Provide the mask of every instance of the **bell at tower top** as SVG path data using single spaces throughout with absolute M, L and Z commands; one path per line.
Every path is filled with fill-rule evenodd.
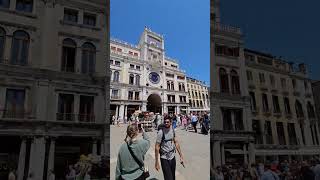
M 164 49 L 164 44 L 163 35 L 157 33 L 152 31 L 150 28 L 146 27 L 145 27 L 141 37 L 140 40 L 139 45 L 147 44 L 154 47 L 162 49 Z

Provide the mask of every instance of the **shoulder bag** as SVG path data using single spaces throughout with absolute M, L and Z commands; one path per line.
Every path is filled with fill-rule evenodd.
M 150 175 L 149 171 L 147 167 L 145 167 L 144 163 L 139 160 L 135 155 L 128 143 L 127 142 L 127 146 L 131 155 L 133 158 L 137 163 L 143 171 L 143 172 L 142 176 L 146 179 L 146 178 L 150 177 Z

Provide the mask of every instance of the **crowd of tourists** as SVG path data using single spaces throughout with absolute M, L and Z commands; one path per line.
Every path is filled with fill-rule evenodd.
M 320 160 L 313 159 L 308 161 L 298 161 L 294 160 L 290 161 L 285 160 L 279 163 L 280 162 L 275 161 L 271 163 L 265 163 L 251 164 L 251 166 L 243 165 L 244 166 L 236 165 L 230 165 L 218 166 L 211 170 L 211 180 L 271 180 L 320 180 Z
M 164 118 L 165 117 L 169 117 L 172 121 L 172 125 L 173 129 L 175 129 L 179 128 L 188 131 L 192 131 L 196 133 L 198 133 L 198 125 L 200 125 L 200 129 L 201 133 L 206 135 L 209 133 L 210 127 L 210 120 L 209 115 L 207 112 L 199 113 L 179 114 L 171 113 L 169 114 L 165 113 L 162 115 L 159 113 L 148 112 L 144 113 L 136 111 L 139 113 L 133 113 L 130 118 L 121 119 L 121 117 L 116 117 L 114 114 L 111 119 L 111 123 L 114 125 L 120 126 L 120 122 L 123 122 L 125 124 L 134 124 L 132 123 L 138 124 L 142 122 L 143 120 L 148 119 L 153 123 L 155 130 L 161 124 L 163 124 Z

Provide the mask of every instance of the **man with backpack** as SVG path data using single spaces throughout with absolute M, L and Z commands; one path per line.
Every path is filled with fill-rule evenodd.
M 159 153 L 160 155 L 160 161 L 164 177 L 164 180 L 175 180 L 175 172 L 176 166 L 175 151 L 177 150 L 179 154 L 180 158 L 180 163 L 184 166 L 184 162 L 182 154 L 179 143 L 178 143 L 174 129 L 172 127 L 172 121 L 169 117 L 165 117 L 164 121 L 164 125 L 160 126 L 159 127 L 155 148 L 155 156 L 156 160 L 155 165 L 156 170 L 159 171 L 160 167 L 159 162 Z

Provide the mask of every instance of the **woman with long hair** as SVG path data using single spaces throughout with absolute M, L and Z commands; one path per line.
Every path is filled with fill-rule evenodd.
M 144 173 L 144 167 L 141 167 L 141 165 L 144 161 L 144 157 L 150 147 L 150 141 L 142 126 L 142 133 L 143 139 L 138 139 L 138 135 L 139 131 L 138 126 L 134 124 L 128 125 L 126 138 L 124 139 L 125 143 L 123 143 L 119 150 L 117 161 L 116 174 L 116 180 L 145 180 Z

